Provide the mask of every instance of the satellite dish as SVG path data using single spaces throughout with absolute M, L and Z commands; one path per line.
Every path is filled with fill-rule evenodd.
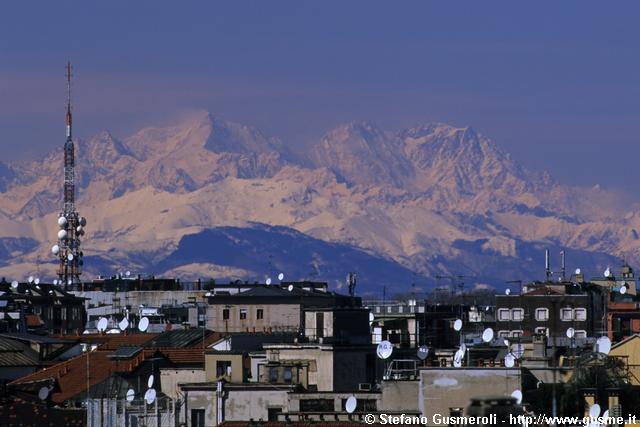
M 210 297 L 212 295 L 211 292 L 206 292 L 205 295 L 206 297 Z
M 68 260 L 71 261 L 74 259 L 74 255 L 71 253 L 69 253 L 67 257 Z
M 11 284 L 12 288 L 16 289 L 19 285 L 18 281 L 13 280 Z
M 272 281 L 271 282 L 271 278 L 267 278 L 266 281 L 266 285 L 270 285 Z
M 133 401 L 135 396 L 135 392 L 133 389 L 129 389 L 127 392 L 126 396 L 126 400 L 129 402 Z
M 525 353 L 525 349 L 523 344 L 514 344 L 513 346 L 512 344 L 511 352 L 517 359 L 521 358 L 524 354 Z
M 462 349 L 458 349 L 454 355 L 454 362 L 456 361 L 461 362 L 464 357 L 464 352 Z
M 124 331 L 128 328 L 129 324 L 129 322 L 127 318 L 125 317 L 119 322 L 119 326 L 120 330 Z
M 454 330 L 459 331 L 462 329 L 463 324 L 461 319 L 456 319 L 454 323 Z
M 59 226 L 63 226 L 67 223 L 67 219 L 63 216 L 62 216 L 58 218 L 57 222 Z
M 156 397 L 156 393 L 155 389 L 151 388 L 146 391 L 144 398 L 147 404 L 151 404 L 155 401 Z
M 352 413 L 355 411 L 357 405 L 357 401 L 356 397 L 352 395 L 347 400 L 345 406 L 346 411 L 351 414 Z
M 149 389 L 153 387 L 154 379 L 154 375 L 152 374 L 150 375 L 149 375 L 147 383 Z
M 507 295 L 510 295 L 511 294 L 511 290 L 507 288 L 505 291 L 506 296 Z
M 59 239 L 65 239 L 67 235 L 67 234 L 66 230 L 60 230 L 57 235 Z
M 284 279 L 284 275 L 283 273 L 279 273 L 278 278 L 279 281 L 282 281 Z
M 598 338 L 596 342 L 596 351 L 605 355 L 608 355 L 611 349 L 611 342 L 609 338 L 605 336 Z
M 504 338 L 503 337 L 503 342 L 506 347 L 509 347 L 510 343 L 508 339 Z
M 108 321 L 106 318 L 102 317 L 99 320 L 97 327 L 98 331 L 102 332 L 105 331 L 108 325 Z
M 589 410 L 589 416 L 592 418 L 596 418 L 600 415 L 601 409 L 599 404 L 596 403 L 592 405 Z
M 626 284 L 621 286 L 619 292 L 623 295 L 627 293 L 627 288 Z
M 287 289 L 289 292 L 293 291 L 294 288 L 293 285 L 288 285 Z
M 376 353 L 379 358 L 384 360 L 385 359 L 389 358 L 393 352 L 393 346 L 389 341 L 385 340 L 378 344 Z
M 581 273 L 581 269 L 580 268 L 576 268 L 575 270 L 575 274 L 578 275 L 582 274 Z
M 424 360 L 427 358 L 429 351 L 428 347 L 425 345 L 419 347 L 417 352 L 417 356 L 420 360 Z
M 517 389 L 512 392 L 511 396 L 515 398 L 516 399 L 518 404 L 520 404 L 522 401 L 523 396 L 521 390 Z
M 35 278 L 34 281 L 34 282 L 37 286 L 40 282 L 40 279 L 39 278 Z
M 71 285 L 73 283 L 72 279 L 68 279 L 67 282 L 68 285 Z
M 460 360 L 456 360 L 454 357 L 453 365 L 454 367 L 459 368 L 463 365 L 462 364 Z
M 51 249 L 51 252 L 55 255 L 57 255 L 59 253 L 60 247 L 57 245 L 53 245 Z
M 49 390 L 47 387 L 43 387 L 39 389 L 38 396 L 41 401 L 42 400 L 46 400 L 49 394 Z
M 141 318 L 139 323 L 138 326 L 139 331 L 144 332 L 146 331 L 149 325 L 149 319 L 146 317 L 142 317 L 144 318 Z
M 30 284 L 34 282 L 34 278 L 33 276 L 29 276 L 27 280 Z
M 571 327 L 569 328 L 568 328 L 566 332 L 566 336 L 571 339 L 572 338 L 575 336 L 575 329 Z
M 374 321 L 375 319 L 375 318 L 374 314 L 370 312 L 369 315 L 369 321 L 370 323 Z
M 505 366 L 508 368 L 512 368 L 515 364 L 515 359 L 514 355 L 510 354 L 507 354 L 504 359 Z
M 53 280 L 53 285 L 57 285 L 58 284 L 58 280 L 56 279 Z
M 482 336 L 483 341 L 487 343 L 488 342 L 492 341 L 494 334 L 494 332 L 492 328 L 488 328 L 484 330 Z
M 118 329 L 111 329 L 107 331 L 106 334 L 120 334 L 120 330 Z
M 603 413 L 602 418 L 606 421 L 607 418 L 609 418 L 609 411 L 608 409 Z
M 609 267 L 607 267 L 607 268 L 604 272 L 604 276 L 608 278 L 609 277 L 611 277 L 611 271 Z
M 79 222 L 81 226 L 85 227 L 87 223 L 87 221 L 85 217 L 81 217 Z
M 125 274 L 126 277 L 128 277 L 132 274 L 131 273 L 130 271 L 126 271 Z
M 460 349 L 463 353 L 466 352 L 467 348 L 465 344 L 463 342 L 460 346 Z

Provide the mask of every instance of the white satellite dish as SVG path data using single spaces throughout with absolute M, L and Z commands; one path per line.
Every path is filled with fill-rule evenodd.
M 385 359 L 389 358 L 393 352 L 393 346 L 389 341 L 385 340 L 378 344 L 376 353 L 379 358 L 384 360 Z
M 58 284 L 58 280 L 56 279 L 53 280 L 53 285 L 57 285 Z
M 460 349 L 463 353 L 466 352 L 467 348 L 465 344 L 463 342 L 460 346 Z
M 126 400 L 129 402 L 133 401 L 135 396 L 135 392 L 133 389 L 129 389 L 127 392 L 126 396 Z
M 626 284 L 621 286 L 619 292 L 623 295 L 627 293 L 627 288 Z
M 504 338 L 503 339 L 503 344 L 507 347 L 509 347 L 510 343 L 508 339 Z
M 76 228 L 76 232 L 80 233 L 83 232 L 83 227 L 81 226 L 77 226 Z
M 294 288 L 293 285 L 288 285 L 287 289 L 289 292 L 293 291 Z
M 71 253 L 69 253 L 67 257 L 68 260 L 71 261 L 74 259 L 74 255 Z
M 458 349 L 454 355 L 454 362 L 456 361 L 460 362 L 463 360 L 464 356 L 464 352 L 462 349 Z
M 205 295 L 205 297 L 209 297 L 212 296 L 211 292 L 206 292 Z
M 522 401 L 523 396 L 521 390 L 517 389 L 512 392 L 511 396 L 515 398 L 516 399 L 518 404 L 520 404 Z
M 483 331 L 482 338 L 485 343 L 492 341 L 494 334 L 494 332 L 492 328 L 488 328 Z
M 569 328 L 568 328 L 566 332 L 566 336 L 571 339 L 572 338 L 575 336 L 575 329 L 571 327 Z
M 420 360 L 425 360 L 427 357 L 429 352 L 429 348 L 425 345 L 418 347 L 417 355 Z
M 511 354 L 507 354 L 504 359 L 504 362 L 506 367 L 511 368 L 515 365 L 515 356 Z
M 611 271 L 609 267 L 607 267 L 607 268 L 604 272 L 604 276 L 608 278 L 609 277 L 611 277 Z
M 454 358 L 453 362 L 453 366 L 457 368 L 460 368 L 462 365 L 461 361 Z
M 19 282 L 14 280 L 11 284 L 12 288 L 16 289 L 19 285 Z
M 600 405 L 596 403 L 592 405 L 589 410 L 589 416 L 592 418 L 596 418 L 600 415 L 601 409 Z
M 40 282 L 40 279 L 39 278 L 35 278 L 34 281 L 34 282 L 37 286 Z
M 149 389 L 153 387 L 154 379 L 154 375 L 152 374 L 150 375 L 149 375 L 147 383 Z
M 270 285 L 272 281 L 271 278 L 267 278 L 266 281 L 266 285 Z
M 106 318 L 102 317 L 101 317 L 98 322 L 97 327 L 98 331 L 101 332 L 105 331 L 108 325 L 108 321 Z
M 57 235 L 59 239 L 65 239 L 67 235 L 67 234 L 66 230 L 60 230 Z
M 356 397 L 352 395 L 347 400 L 345 406 L 346 411 L 351 414 L 355 411 L 357 405 L 357 401 Z
M 151 388 L 146 391 L 144 398 L 147 404 L 151 404 L 155 401 L 156 397 L 156 393 L 155 389 Z
M 506 296 L 507 295 L 510 295 L 511 294 L 511 290 L 507 288 L 505 291 Z
M 125 274 L 126 277 L 128 277 L 132 274 L 131 273 L 130 271 L 126 271 Z
M 609 411 L 608 409 L 603 413 L 602 418 L 606 421 L 607 418 L 609 418 Z
M 72 279 L 68 279 L 67 282 L 68 285 L 71 285 L 73 283 Z
M 609 338 L 605 336 L 601 336 L 603 337 L 598 338 L 596 342 L 596 351 L 603 354 L 608 355 L 611 349 L 611 342 Z
M 119 329 L 111 329 L 107 331 L 106 330 L 106 334 L 119 334 L 121 333 Z
M 456 319 L 454 323 L 454 330 L 459 331 L 462 329 L 463 324 L 461 319 Z
M 521 358 L 524 354 L 525 353 L 525 349 L 523 344 L 513 344 L 511 348 L 511 352 L 514 356 L 517 359 Z
M 144 318 L 141 318 L 139 323 L 138 326 L 139 331 L 144 332 L 146 331 L 149 325 L 149 319 L 146 317 L 142 317 Z
M 575 274 L 578 275 L 582 274 L 581 273 L 581 269 L 580 268 L 576 268 L 575 270 Z
M 370 323 L 374 321 L 375 319 L 375 318 L 374 314 L 370 312 L 369 315 L 369 321 Z
M 63 226 L 67 223 L 67 219 L 63 216 L 62 216 L 58 218 L 57 222 L 59 226 Z
M 27 280 L 30 284 L 34 282 L 34 278 L 33 276 L 29 276 Z
M 43 387 L 39 389 L 38 396 L 41 401 L 42 400 L 46 400 L 49 394 L 49 390 L 47 387 Z
M 283 273 L 279 273 L 278 278 L 279 281 L 282 281 L 284 279 L 284 275 Z
M 54 255 L 57 255 L 59 252 L 60 248 L 57 244 L 52 246 L 51 251 Z
M 128 328 L 129 324 L 129 322 L 127 318 L 125 317 L 119 322 L 119 326 L 120 330 L 124 331 Z

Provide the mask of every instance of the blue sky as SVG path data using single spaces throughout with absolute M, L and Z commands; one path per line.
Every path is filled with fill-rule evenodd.
M 256 126 L 294 146 L 301 148 L 341 122 L 369 119 L 390 131 L 433 120 L 477 128 L 528 167 L 547 170 L 565 182 L 584 185 L 598 184 L 639 193 L 633 178 L 638 154 L 637 125 L 640 108 L 640 4 L 632 2 L 374 2 L 370 1 L 300 2 L 227 2 L 111 1 L 97 5 L 86 2 L 36 2 L 4 2 L 0 8 L 0 144 L 6 160 L 35 157 L 64 140 L 64 62 L 70 58 L 76 67 L 75 108 L 76 135 L 82 138 L 107 128 L 120 138 L 141 127 L 161 123 L 185 111 L 202 108 L 227 119 Z

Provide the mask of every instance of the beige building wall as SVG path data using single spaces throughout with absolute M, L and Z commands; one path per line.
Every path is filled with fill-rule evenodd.
M 191 409 L 205 409 L 205 426 L 217 426 L 217 398 L 215 390 L 190 390 L 185 392 L 184 396 L 185 400 L 186 410 L 182 409 L 179 418 L 179 422 L 185 422 L 187 426 L 191 426 Z
M 256 305 L 242 304 L 244 305 L 210 305 L 207 309 L 207 328 L 219 332 L 261 332 L 270 330 L 273 331 L 297 331 L 300 327 L 300 307 L 296 304 L 278 304 Z M 224 310 L 229 309 L 229 319 L 224 320 Z M 246 310 L 246 319 L 241 319 L 241 310 Z M 262 319 L 258 319 L 258 310 L 262 310 Z
M 160 376 L 161 388 L 164 393 L 173 399 L 178 399 L 180 391 L 178 384 L 181 383 L 190 383 L 201 382 L 205 380 L 205 373 L 204 369 L 165 369 L 160 369 Z
M 420 404 L 419 399 L 420 382 L 416 380 L 414 381 L 382 381 L 381 386 L 382 396 L 379 410 L 391 412 L 400 411 L 419 411 Z
M 231 376 L 223 375 L 223 378 L 228 381 L 235 383 L 241 383 L 244 381 L 243 366 L 243 362 L 244 358 L 242 354 L 238 354 L 223 352 L 205 353 L 205 381 L 215 381 L 221 378 L 217 378 L 217 361 L 231 361 Z M 190 381 L 180 381 L 185 383 Z
M 635 386 L 640 386 L 640 336 L 635 335 L 613 346 L 609 354 L 610 357 L 619 357 L 626 363 L 629 370 L 631 384 Z
M 248 421 L 253 418 L 256 421 L 261 420 L 268 421 L 268 416 L 269 408 L 277 408 L 284 412 L 288 412 L 288 403 L 287 390 L 270 390 L 261 389 L 257 390 L 227 390 L 228 396 L 225 400 L 225 421 Z
M 521 390 L 521 374 L 519 369 L 497 368 L 429 368 L 420 370 L 419 401 L 421 414 L 431 420 L 434 414 L 449 415 L 452 408 L 466 408 L 472 398 L 488 396 L 510 396 L 515 389 Z
M 267 357 L 269 360 L 280 361 L 288 360 L 293 361 L 303 360 L 310 361 L 308 375 L 308 381 L 309 385 L 317 385 L 318 391 L 333 391 L 333 353 L 330 346 L 316 346 L 307 348 L 304 346 L 298 346 L 293 348 L 270 348 L 267 352 Z

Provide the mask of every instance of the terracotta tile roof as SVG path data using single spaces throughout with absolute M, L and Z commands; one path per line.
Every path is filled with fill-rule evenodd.
M 74 426 L 86 426 L 86 410 L 53 408 L 44 406 L 40 402 L 36 403 L 27 401 L 19 398 L 16 398 L 11 401 L 0 405 L 0 425 L 5 426 L 32 426 L 53 427 L 62 425 L 71 427 Z
M 27 314 L 25 316 L 27 327 L 32 328 L 36 328 L 41 326 L 45 324 L 44 323 L 38 314 Z
M 122 346 L 142 346 L 147 343 L 156 338 L 159 334 L 145 333 L 135 333 L 131 334 L 94 334 L 72 335 L 64 335 L 56 336 L 56 338 L 83 343 L 90 343 L 99 345 L 100 348 L 106 350 L 114 350 Z

